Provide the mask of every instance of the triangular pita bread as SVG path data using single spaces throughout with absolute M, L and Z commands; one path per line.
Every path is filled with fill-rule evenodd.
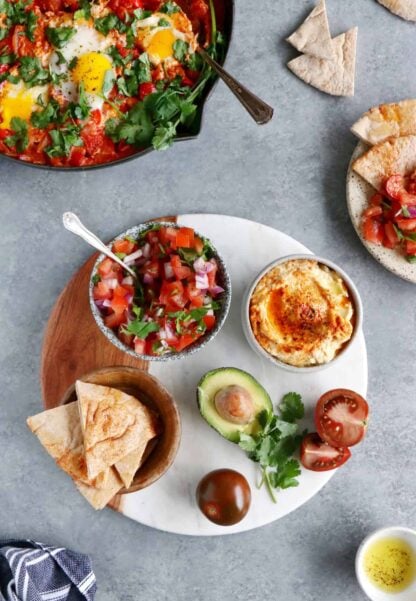
M 110 468 L 108 471 L 109 475 L 108 476 L 106 488 L 99 488 L 92 486 L 90 486 L 78 480 L 73 480 L 79 491 L 96 510 L 103 509 L 122 487 L 122 483 L 114 468 Z
M 316 6 L 306 19 L 300 26 L 287 40 L 291 44 L 300 52 L 319 58 L 331 60 L 335 58 L 335 54 L 330 33 L 325 4 L 325 0 L 320 0 Z
M 411 99 L 402 101 L 398 103 L 386 104 L 371 109 L 367 112 L 352 126 L 351 131 L 362 140 L 371 145 L 380 143 L 390 138 L 411 135 L 416 135 L 416 100 Z
M 355 28 L 333 39 L 333 46 L 335 51 L 336 59 L 332 61 L 305 55 L 299 56 L 288 63 L 289 69 L 302 80 L 307 83 L 326 93 L 337 96 L 354 96 L 355 65 L 357 34 L 357 28 Z
M 107 468 L 113 465 L 135 450 L 139 448 L 144 440 L 148 441 L 156 435 L 151 412 L 135 398 L 120 391 L 112 388 L 76 381 L 76 388 L 84 440 L 85 455 L 87 464 L 88 475 L 92 479 Z
M 378 2 L 393 13 L 407 20 L 416 21 L 416 4 L 415 0 L 378 0 Z
M 88 484 L 92 484 L 88 477 L 83 444 L 83 439 L 77 401 L 41 413 L 27 419 L 27 423 L 32 432 L 36 435 L 45 449 L 55 460 L 58 466 L 73 478 Z M 97 475 L 93 483 L 97 488 L 103 488 L 107 485 L 108 469 Z
M 126 488 L 129 488 L 137 471 L 142 463 L 144 453 L 149 440 L 144 439 L 141 443 L 139 447 L 133 451 L 117 462 L 116 462 L 114 466 L 123 483 Z
M 414 172 L 416 168 L 416 136 L 406 136 L 386 141 L 373 147 L 356 160 L 353 164 L 353 169 L 378 191 L 383 191 L 383 185 L 388 177 L 395 174 L 408 175 Z

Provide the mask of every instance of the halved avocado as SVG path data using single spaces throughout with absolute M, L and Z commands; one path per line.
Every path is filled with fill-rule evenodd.
M 254 406 L 254 415 L 257 416 L 261 411 L 266 410 L 272 413 L 273 409 L 272 402 L 269 395 L 263 387 L 255 378 L 245 371 L 235 368 L 227 367 L 229 368 L 220 368 L 206 373 L 201 379 L 197 388 L 197 398 L 200 412 L 202 416 L 208 423 L 212 427 L 222 436 L 232 442 L 237 443 L 241 432 L 251 435 L 254 434 L 258 426 L 256 417 L 249 424 L 239 425 L 225 420 L 218 412 L 215 405 L 215 397 L 218 391 L 229 386 L 239 386 L 245 389 L 251 396 Z

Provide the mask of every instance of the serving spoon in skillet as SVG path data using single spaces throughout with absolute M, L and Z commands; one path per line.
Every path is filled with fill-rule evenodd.
M 133 278 L 137 279 L 137 274 L 125 263 L 118 257 L 94 234 L 83 225 L 78 216 L 71 212 L 65 212 L 63 215 L 63 226 L 69 231 L 77 235 L 93 247 L 98 250 L 123 267 Z

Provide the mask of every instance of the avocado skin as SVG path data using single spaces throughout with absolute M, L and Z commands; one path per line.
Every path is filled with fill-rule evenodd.
M 238 425 L 228 422 L 221 417 L 216 410 L 214 400 L 215 394 L 222 388 L 232 385 L 238 385 L 249 391 L 255 405 L 255 412 L 257 416 L 263 409 L 272 412 L 273 408 L 272 402 L 269 395 L 260 383 L 249 373 L 240 369 L 232 367 L 223 367 L 207 372 L 200 380 L 197 387 L 197 401 L 199 410 L 202 416 L 209 425 L 218 433 L 226 439 L 234 443 L 238 443 L 240 438 L 240 433 L 251 434 L 256 430 L 258 424 L 256 419 L 252 422 L 246 425 Z

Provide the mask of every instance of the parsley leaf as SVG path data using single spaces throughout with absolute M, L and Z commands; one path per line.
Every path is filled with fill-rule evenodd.
M 11 129 L 14 133 L 10 136 L 7 136 L 4 141 L 9 147 L 16 148 L 17 152 L 21 153 L 26 149 L 29 143 L 28 131 L 28 127 L 26 122 L 22 119 L 18 117 L 13 117 L 11 120 Z
M 170 15 L 181 11 L 179 7 L 175 2 L 169 1 L 168 1 L 160 8 L 160 12 Z
M 122 327 L 122 331 L 128 334 L 134 334 L 137 338 L 144 339 L 151 333 L 159 331 L 160 327 L 156 322 L 147 322 L 143 321 L 139 318 L 135 320 Z
M 56 48 L 60 48 L 64 47 L 71 38 L 75 35 L 76 31 L 73 27 L 64 26 L 59 28 L 46 27 L 46 35 L 48 39 Z
M 271 484 L 274 488 L 278 488 L 285 489 L 292 487 L 297 487 L 299 484 L 297 478 L 301 473 L 299 462 L 295 459 L 289 459 L 277 472 L 273 472 L 269 475 Z
M 288 392 L 283 398 L 281 403 L 279 407 L 282 420 L 292 423 L 303 418 L 304 416 L 304 407 L 302 401 L 301 395 L 293 392 Z

